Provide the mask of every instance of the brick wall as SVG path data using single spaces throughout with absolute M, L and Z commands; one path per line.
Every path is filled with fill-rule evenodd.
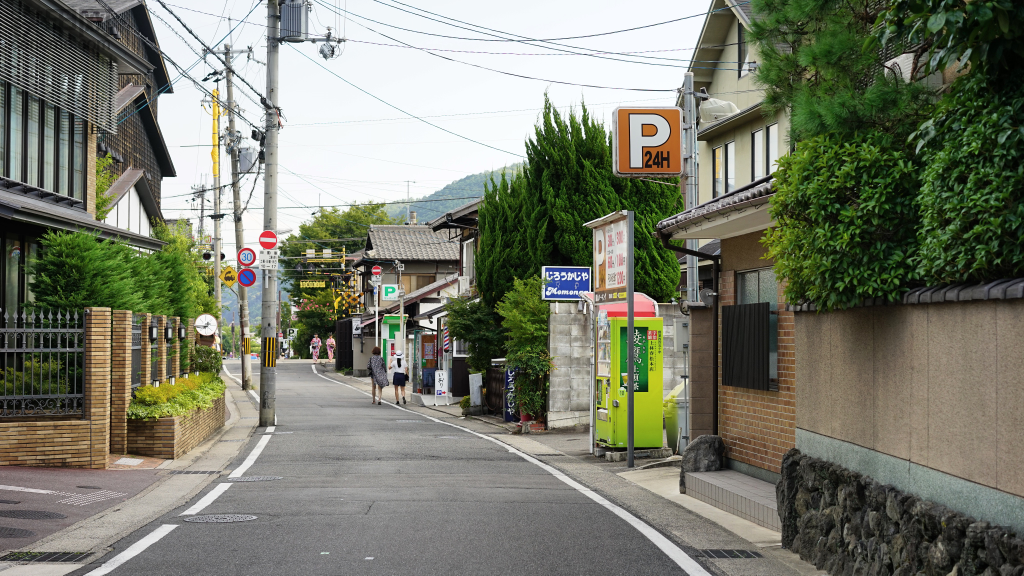
M 132 313 L 128 311 L 113 311 L 111 333 L 111 363 L 110 438 L 109 452 L 113 454 L 127 454 L 127 410 L 131 399 L 132 337 Z
M 140 362 L 141 370 L 140 381 L 142 385 L 150 385 L 153 379 L 152 368 L 152 353 L 151 344 L 149 338 L 149 327 L 152 320 L 152 315 L 147 313 L 142 320 L 141 329 L 141 335 L 142 345 Z
M 191 415 L 178 417 L 168 417 L 146 420 L 132 420 L 128 422 L 128 451 L 132 454 L 171 459 L 179 458 L 203 442 L 214 432 L 225 424 L 225 404 L 224 397 L 215 399 L 213 406 L 209 409 L 193 411 Z
M 784 311 L 783 284 L 778 289 L 779 314 L 778 323 L 779 380 L 778 391 L 760 391 L 721 385 L 723 372 L 719 369 L 719 434 L 727 445 L 728 458 L 779 474 L 783 455 L 795 445 L 796 409 L 794 313 Z M 720 302 L 723 307 L 736 303 L 735 270 L 724 270 L 720 276 Z M 721 363 L 722 343 L 721 314 L 719 314 L 719 363 Z
M 177 337 L 179 322 L 178 317 L 171 317 L 168 319 L 168 323 L 173 329 L 173 335 L 170 353 L 173 357 L 171 364 L 172 370 L 168 377 L 177 377 L 180 371 L 180 342 Z

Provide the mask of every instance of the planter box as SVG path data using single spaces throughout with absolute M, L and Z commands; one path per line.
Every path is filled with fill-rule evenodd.
M 207 409 L 197 409 L 185 416 L 165 417 L 147 420 L 127 420 L 128 454 L 168 459 L 180 458 L 204 441 L 214 432 L 225 424 L 225 402 L 223 397 L 219 397 L 214 402 L 212 407 Z

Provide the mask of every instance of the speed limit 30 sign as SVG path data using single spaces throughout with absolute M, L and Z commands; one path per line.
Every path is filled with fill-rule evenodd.
M 246 247 L 241 249 L 238 251 L 237 260 L 240 265 L 246 267 L 252 267 L 256 262 L 256 254 L 254 250 Z
M 613 116 L 613 170 L 616 175 L 626 177 L 659 176 L 678 176 L 682 174 L 683 166 L 682 109 L 677 107 L 654 107 L 650 108 L 617 108 Z

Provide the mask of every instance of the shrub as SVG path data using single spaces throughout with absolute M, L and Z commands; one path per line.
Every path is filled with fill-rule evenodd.
M 194 354 L 195 358 L 194 367 L 196 371 L 214 374 L 219 374 L 222 368 L 223 361 L 219 352 L 210 347 L 200 345 L 195 347 Z
M 460 408 L 465 411 L 471 407 L 471 397 L 467 395 L 462 397 L 459 403 Z
M 211 373 L 202 373 L 197 376 L 190 376 L 179 378 L 174 385 L 165 383 L 158 387 L 144 386 L 137 389 L 126 413 L 129 419 L 141 419 L 158 418 L 166 416 L 180 416 L 190 413 L 192 410 L 210 408 L 216 398 L 223 396 L 226 387 L 219 377 Z
M 1017 79 L 996 87 L 979 74 L 973 73 L 954 84 L 954 89 L 940 104 L 932 120 L 924 124 L 918 134 L 925 166 L 920 194 L 921 227 L 920 232 L 919 274 L 929 283 L 951 283 L 981 281 L 1024 276 L 1024 166 L 1024 82 Z
M 553 364 L 547 348 L 549 331 L 548 322 L 550 311 L 549 304 L 541 299 L 541 288 L 544 282 L 538 275 L 525 281 L 515 279 L 513 288 L 499 302 L 497 311 L 504 319 L 503 326 L 509 332 L 506 344 L 506 358 L 507 368 L 516 371 L 515 399 L 523 412 L 541 418 L 546 414 L 548 384 L 547 377 Z
M 774 258 L 776 274 L 787 282 L 784 294 L 790 302 L 811 301 L 822 310 L 842 309 L 858 304 L 865 298 L 882 297 L 894 301 L 917 276 L 912 258 L 917 249 L 916 231 L 919 220 L 915 203 L 919 169 L 903 146 L 894 144 L 892 138 L 881 133 L 861 134 L 851 136 L 823 135 L 803 142 L 792 155 L 781 158 L 770 209 L 778 225 L 767 231 L 763 241 L 768 248 L 768 257 Z
M 469 355 L 467 362 L 472 370 L 481 371 L 485 370 L 491 365 L 491 359 L 504 356 L 503 346 L 505 338 L 500 316 L 480 299 L 470 302 L 460 299 L 452 299 L 444 307 L 448 313 L 446 320 L 452 337 L 468 343 Z

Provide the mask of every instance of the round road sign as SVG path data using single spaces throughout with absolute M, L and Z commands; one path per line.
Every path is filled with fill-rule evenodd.
M 254 271 L 250 269 L 244 269 L 239 271 L 237 276 L 237 280 L 239 284 L 245 287 L 251 287 L 255 284 L 256 280 L 256 275 Z
M 265 230 L 267 231 L 262 232 L 259 238 L 259 241 L 262 248 L 268 250 L 274 249 L 277 246 L 278 240 L 276 233 L 270 230 Z
M 255 264 L 257 259 L 255 251 L 248 247 L 238 250 L 237 261 L 242 266 L 249 267 Z
M 379 266 L 373 266 L 371 270 L 372 274 L 375 276 L 380 276 L 382 272 L 382 268 Z

